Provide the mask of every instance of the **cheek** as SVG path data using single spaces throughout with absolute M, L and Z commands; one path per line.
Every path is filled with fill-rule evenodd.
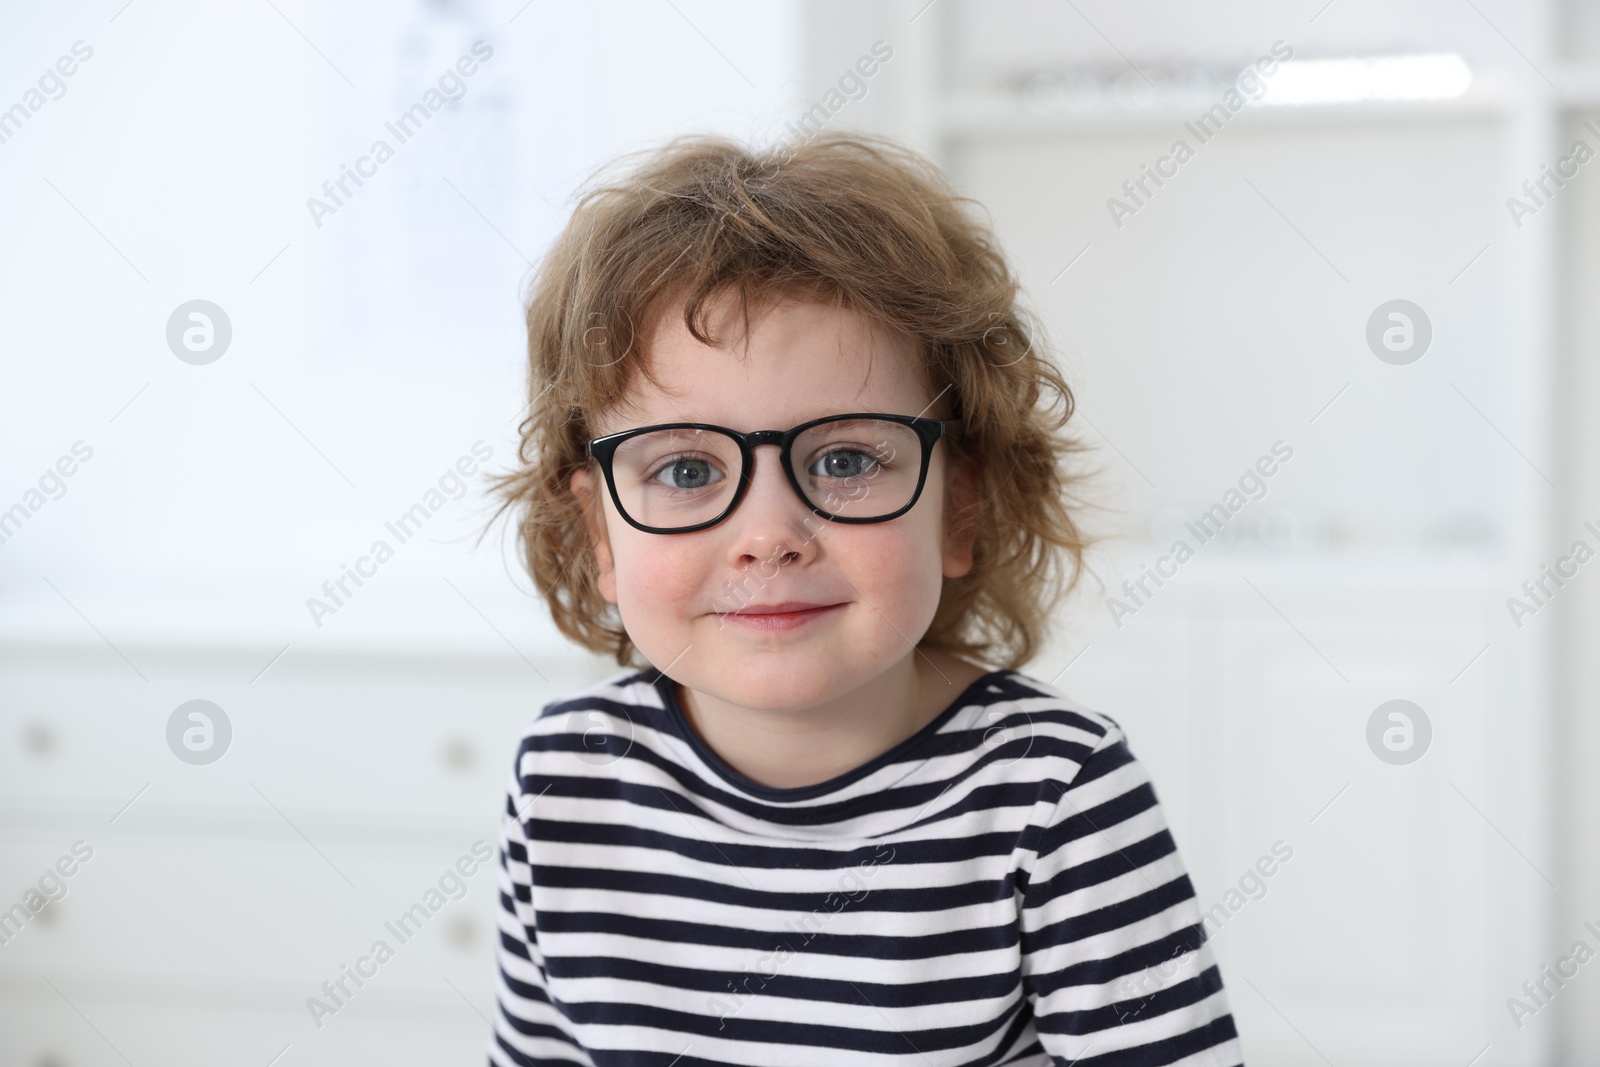
M 937 538 L 937 527 L 920 519 L 908 525 L 897 522 L 859 529 L 860 537 L 847 546 L 841 544 L 839 551 L 849 553 L 849 559 L 840 561 L 860 589 L 876 604 L 894 603 L 907 616 L 927 615 L 930 619 L 936 609 L 942 586 L 941 558 Z
M 701 586 L 701 571 L 689 539 L 644 534 L 630 529 L 631 535 L 613 539 L 618 606 L 625 619 L 654 615 L 672 616 L 681 613 L 692 603 Z

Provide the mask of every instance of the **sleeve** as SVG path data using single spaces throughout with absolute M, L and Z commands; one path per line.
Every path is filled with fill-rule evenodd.
M 1241 1067 L 1243 1057 L 1219 971 L 1207 940 L 1195 894 L 1145 768 L 1133 756 L 1117 723 L 1101 716 L 1110 727 L 1068 784 L 1052 783 L 1061 796 L 1037 834 L 1034 859 L 1021 892 L 1022 977 L 1041 1045 L 1058 1067 L 1108 1065 L 1181 1065 L 1185 1067 Z
M 519 771 L 527 747 L 522 746 L 513 767 L 501 824 L 498 879 L 499 891 L 496 998 L 496 1014 L 489 1049 L 489 1063 L 495 1067 L 593 1067 L 592 1060 L 566 1028 L 566 1020 L 549 998 L 544 958 L 538 943 L 532 894 L 532 867 L 526 826 L 531 822 L 532 811 L 544 789 L 529 795 Z

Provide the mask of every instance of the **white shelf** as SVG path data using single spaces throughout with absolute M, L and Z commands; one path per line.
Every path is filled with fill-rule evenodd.
M 947 96 L 942 106 L 944 134 L 949 138 L 968 139 L 1003 136 L 1056 136 L 1082 133 L 1169 130 L 1182 137 L 1185 123 L 1191 123 L 1218 101 L 1214 98 L 1194 98 L 1146 108 L 1128 108 L 1109 105 L 1085 105 L 1068 108 L 1046 108 L 1031 106 L 1014 96 L 958 92 Z M 1500 87 L 1476 87 L 1460 97 L 1442 100 L 1376 101 L 1280 106 L 1249 104 L 1231 116 L 1225 127 L 1259 128 L 1310 127 L 1338 124 L 1404 124 L 1496 120 L 1504 119 L 1514 99 Z

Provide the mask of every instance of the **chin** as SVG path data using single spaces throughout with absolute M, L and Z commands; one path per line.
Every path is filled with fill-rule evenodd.
M 760 664 L 745 664 L 732 673 L 722 673 L 706 687 L 696 687 L 742 707 L 773 711 L 800 709 L 820 702 L 836 694 L 845 678 L 837 668 L 830 669 L 828 663 L 794 662 L 782 656 Z

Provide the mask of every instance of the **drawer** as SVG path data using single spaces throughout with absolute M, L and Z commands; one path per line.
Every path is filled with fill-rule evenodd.
M 292 652 L 257 681 L 251 681 L 271 655 L 139 656 L 147 681 L 86 656 L 23 664 L 14 659 L 0 660 L 0 784 L 0 806 L 17 797 L 44 804 L 95 801 L 108 818 L 148 783 L 139 805 L 242 805 L 324 810 L 357 815 L 480 818 L 497 813 L 518 739 L 543 704 L 588 686 L 596 668 L 578 656 L 561 668 L 540 664 L 547 681 L 522 661 L 407 661 L 396 658 L 295 659 Z M 200 698 L 221 707 L 232 733 L 222 758 L 204 765 L 185 763 L 168 746 L 168 723 L 180 705 Z
M 88 828 L 78 837 L 8 833 L 0 838 L 0 907 L 11 908 L 31 886 L 54 898 L 0 945 L 0 981 L 26 986 L 43 975 L 113 987 L 172 984 L 234 989 L 240 999 L 265 1011 L 305 1012 L 305 1000 L 384 941 L 393 957 L 363 968 L 374 972 L 350 1004 L 400 995 L 449 1002 L 461 999 L 450 985 L 487 1003 L 493 982 L 498 878 L 491 820 L 478 835 L 406 850 L 325 836 L 313 823 L 305 828 L 314 845 L 288 830 L 252 841 L 216 840 L 145 833 L 121 820 L 104 835 Z M 78 839 L 93 853 L 65 878 L 45 876 Z
M 221 988 L 143 983 L 138 987 L 118 988 L 51 974 L 53 988 L 38 977 L 23 985 L 0 982 L 0 1063 L 22 1067 L 141 1067 L 214 1067 L 218 1064 L 245 1064 L 266 1067 L 345 1067 L 350 1064 L 381 1064 L 385 1067 L 436 1067 L 441 1064 L 484 1064 L 490 1031 L 487 1003 L 468 1004 L 445 988 L 446 999 L 375 998 L 366 1004 L 356 999 L 319 1029 L 312 1027 L 307 1011 L 254 1006 Z

